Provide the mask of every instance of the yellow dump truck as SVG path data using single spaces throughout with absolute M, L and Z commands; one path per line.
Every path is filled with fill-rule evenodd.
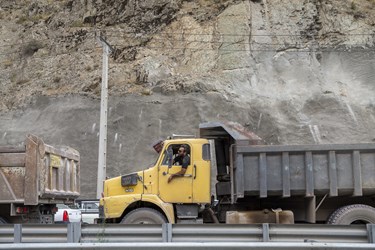
M 99 209 L 100 217 L 107 223 L 203 223 L 328 223 L 332 224 L 375 223 L 375 144 L 337 144 L 315 145 L 262 145 L 259 137 L 235 123 L 206 123 L 200 125 L 200 138 L 179 138 L 166 140 L 159 146 L 160 154 L 154 166 L 145 170 L 105 180 L 103 194 Z M 175 163 L 182 146 L 189 158 L 186 170 L 181 174 L 182 166 Z M 212 178 L 216 182 L 211 185 Z
M 0 146 L 0 223 L 54 223 L 54 214 L 57 210 L 56 203 L 73 203 L 76 198 L 80 195 L 80 156 L 77 150 L 67 147 L 56 148 L 45 144 L 40 138 L 28 134 L 23 147 L 5 146 Z

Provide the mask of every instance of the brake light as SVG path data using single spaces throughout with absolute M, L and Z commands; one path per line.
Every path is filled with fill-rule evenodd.
M 69 218 L 68 211 L 66 210 L 64 210 L 63 217 L 63 222 L 69 222 Z
M 16 213 L 19 214 L 27 214 L 29 211 L 28 207 L 17 207 L 16 209 Z

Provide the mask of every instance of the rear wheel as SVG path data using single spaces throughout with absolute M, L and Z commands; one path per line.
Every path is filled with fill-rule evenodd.
M 154 209 L 150 208 L 139 208 L 134 210 L 129 213 L 122 219 L 121 223 L 124 224 L 160 224 L 167 223 L 167 220 L 164 215 L 163 215 L 158 211 Z
M 350 205 L 342 207 L 338 209 L 333 213 L 332 213 L 327 222 L 327 224 L 339 224 L 343 225 L 356 224 L 375 224 L 375 208 L 372 207 L 367 205 L 359 204 L 353 204 L 355 205 Z

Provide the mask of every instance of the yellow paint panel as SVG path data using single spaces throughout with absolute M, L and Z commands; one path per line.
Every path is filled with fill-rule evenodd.
M 104 207 L 105 218 L 116 218 L 121 217 L 121 216 L 127 207 L 134 202 L 139 201 L 141 198 L 141 194 L 137 194 L 139 195 L 124 195 L 118 196 L 106 197 L 101 199 L 101 203 L 102 205 L 103 203 Z
M 210 165 L 210 161 L 194 161 L 194 166 L 195 164 L 193 176 L 194 174 L 193 185 L 193 202 L 196 203 L 209 203 L 211 202 L 210 183 L 211 179 L 210 172 L 211 174 Z
M 50 154 L 50 167 L 54 167 L 58 168 L 62 166 L 61 157 L 56 155 Z
M 177 172 L 181 170 L 181 166 L 173 166 L 169 171 L 170 174 L 164 175 L 163 176 L 163 172 L 168 172 L 168 166 L 161 166 L 159 174 L 159 195 L 161 199 L 165 202 L 176 203 L 192 203 L 192 167 L 190 164 L 187 169 L 186 173 L 184 177 L 177 177 L 173 178 L 171 182 L 168 183 L 168 179 L 170 175 Z
M 121 183 L 121 176 L 117 176 L 119 177 L 112 178 L 105 181 L 104 186 L 104 190 L 105 196 L 110 196 L 127 195 L 142 194 L 144 189 L 142 181 L 138 180 L 137 185 L 133 186 L 122 186 Z M 136 173 L 140 176 L 144 176 L 143 175 L 142 171 Z
M 144 185 L 147 187 L 145 188 L 144 189 L 144 194 L 157 194 L 158 190 L 158 168 L 156 167 L 152 167 L 154 168 L 150 168 L 144 171 Z

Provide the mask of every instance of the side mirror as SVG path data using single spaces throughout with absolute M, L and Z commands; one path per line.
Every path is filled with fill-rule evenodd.
M 163 172 L 163 174 L 164 176 L 168 174 L 169 173 L 169 169 L 172 167 L 173 163 L 173 151 L 172 147 L 169 147 L 166 151 L 167 160 L 168 164 L 168 168 L 167 172 Z
M 167 150 L 168 167 L 169 168 L 173 167 L 172 166 L 173 156 L 173 151 L 172 147 L 169 147 Z

